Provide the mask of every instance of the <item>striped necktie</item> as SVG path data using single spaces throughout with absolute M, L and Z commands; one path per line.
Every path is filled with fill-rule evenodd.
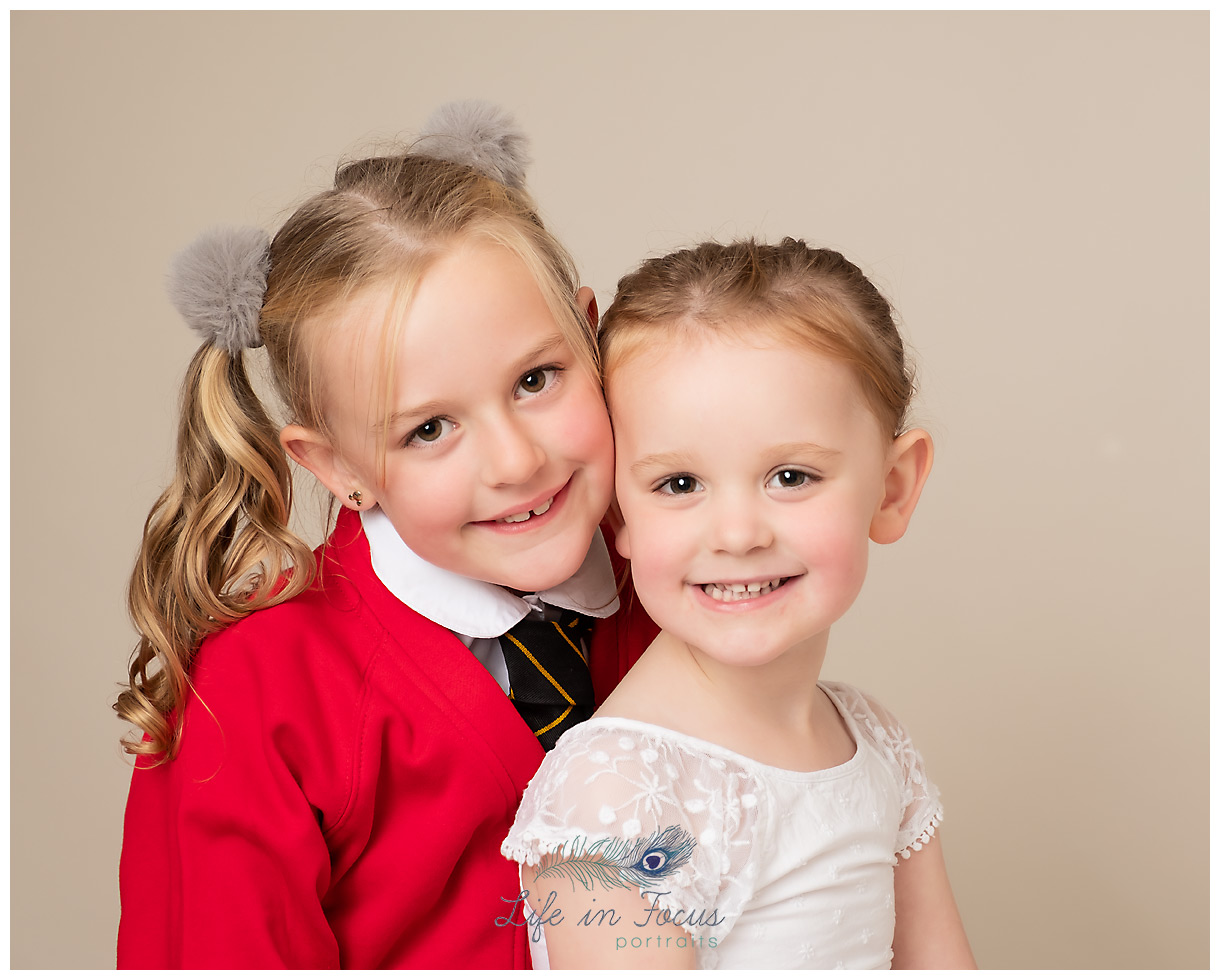
M 590 717 L 594 709 L 594 691 L 585 651 L 595 620 L 591 617 L 550 605 L 545 605 L 546 620 L 527 618 L 506 632 L 500 640 L 505 659 L 510 687 L 509 696 L 523 719 L 530 727 L 546 751 L 550 750 L 563 732 Z

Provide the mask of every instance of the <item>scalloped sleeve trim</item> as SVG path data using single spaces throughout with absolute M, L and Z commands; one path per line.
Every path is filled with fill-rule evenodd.
M 500 851 L 503 856 L 516 863 L 533 867 L 541 863 L 542 858 L 563 849 L 572 839 L 590 836 L 582 831 L 574 831 L 570 834 L 540 837 L 538 828 L 522 828 L 514 827 L 507 838 L 502 843 Z
M 938 802 L 935 810 L 929 817 L 923 830 L 911 840 L 906 842 L 899 841 L 899 848 L 896 852 L 900 858 L 909 858 L 912 852 L 921 850 L 924 844 L 929 843 L 943 820 L 943 807 Z

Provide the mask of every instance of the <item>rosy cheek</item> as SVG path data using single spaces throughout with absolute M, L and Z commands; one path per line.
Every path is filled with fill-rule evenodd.
M 691 571 L 691 563 L 699 548 L 693 544 L 689 532 L 680 527 L 675 528 L 670 522 L 659 522 L 656 526 L 646 533 L 647 539 L 654 542 L 652 563 L 659 579 L 671 588 L 681 588 Z
M 671 548 L 665 548 L 666 537 L 663 526 L 649 515 L 629 507 L 624 512 L 625 519 L 631 528 L 632 557 L 631 562 L 632 573 L 638 588 L 654 590 L 657 584 L 674 575 L 676 560 Z
M 614 447 L 612 433 L 608 418 L 602 413 L 590 412 L 582 419 L 574 417 L 568 427 L 565 437 L 573 444 L 577 445 L 582 453 L 590 458 L 612 464 Z
M 570 400 L 559 414 L 566 438 L 580 440 L 590 445 L 612 442 L 610 420 L 604 403 L 600 395 L 591 389 L 581 393 L 580 397 Z
M 455 486 L 470 485 L 468 476 L 454 473 L 450 467 L 437 466 L 433 467 L 416 467 L 396 478 L 392 475 L 387 475 L 395 489 L 392 501 L 400 521 L 408 525 L 408 534 L 435 540 L 445 529 L 454 529 L 469 519 L 467 511 L 470 502 L 468 497 L 455 492 Z
M 844 537 L 836 542 L 830 557 L 829 567 L 833 570 L 833 578 L 840 589 L 851 593 L 852 599 L 862 586 L 867 569 L 868 557 L 868 541 L 856 535 Z
M 613 488 L 614 472 L 614 445 L 609 421 L 604 411 L 591 411 L 564 416 L 555 431 L 556 441 L 549 443 L 569 461 L 593 470 L 603 484 L 599 489 L 608 495 Z
M 862 574 L 867 562 L 867 535 L 859 533 L 856 521 L 846 514 L 809 529 L 803 537 L 803 551 L 808 556 L 813 566 L 834 577 L 848 579 Z

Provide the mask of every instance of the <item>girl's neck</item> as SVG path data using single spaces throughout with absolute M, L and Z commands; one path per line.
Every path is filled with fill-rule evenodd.
M 850 758 L 854 748 L 836 708 L 817 685 L 826 650 L 827 634 L 815 637 L 760 666 L 736 666 L 715 660 L 663 631 L 604 705 L 598 714 L 636 718 L 717 744 L 768 765 L 800 771 L 812 771 L 840 764 Z
M 706 693 L 708 700 L 742 715 L 769 720 L 784 727 L 799 727 L 810 715 L 811 708 L 823 698 L 817 686 L 826 653 L 828 634 L 824 633 L 808 639 L 765 664 L 749 666 L 728 664 L 709 656 L 675 637 L 662 633 L 665 640 L 664 653 Z

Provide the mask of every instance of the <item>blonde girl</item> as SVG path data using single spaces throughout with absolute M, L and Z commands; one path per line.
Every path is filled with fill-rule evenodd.
M 662 631 L 592 720 L 566 733 L 530 785 L 503 853 L 519 862 L 538 963 L 571 966 L 864 968 L 972 966 L 973 962 L 949 886 L 936 830 L 941 818 L 939 796 L 901 724 L 877 702 L 849 685 L 820 679 L 831 626 L 848 610 L 863 584 L 870 540 L 890 544 L 905 532 L 932 464 L 932 439 L 904 423 L 913 387 L 889 304 L 858 269 L 839 254 L 787 238 L 779 245 L 710 243 L 649 261 L 622 280 L 602 327 L 603 367 L 616 440 L 616 495 L 624 520 L 616 549 L 629 559 L 637 596 Z
M 171 292 L 182 314 L 205 338 L 186 373 L 175 479 L 151 511 L 130 588 L 130 610 L 142 637 L 115 710 L 144 734 L 126 744 L 137 760 L 126 811 L 118 965 L 145 968 L 510 968 L 528 965 L 525 937 L 494 922 L 517 877 L 496 853 L 524 788 L 554 737 L 592 710 L 651 636 L 647 622 L 617 616 L 613 569 L 599 527 L 612 492 L 612 436 L 598 380 L 592 292 L 577 286 L 570 257 L 546 229 L 522 185 L 524 140 L 492 106 L 445 106 L 410 151 L 342 165 L 332 187 L 304 203 L 269 242 L 261 231 L 210 233 L 176 261 Z M 342 506 L 334 531 L 315 553 L 290 532 L 290 458 L 312 473 Z M 566 660 L 545 674 L 559 682 L 537 697 L 539 676 L 508 638 L 527 628 L 564 638 Z M 288 424 L 276 426 L 247 378 L 246 349 L 263 345 Z

